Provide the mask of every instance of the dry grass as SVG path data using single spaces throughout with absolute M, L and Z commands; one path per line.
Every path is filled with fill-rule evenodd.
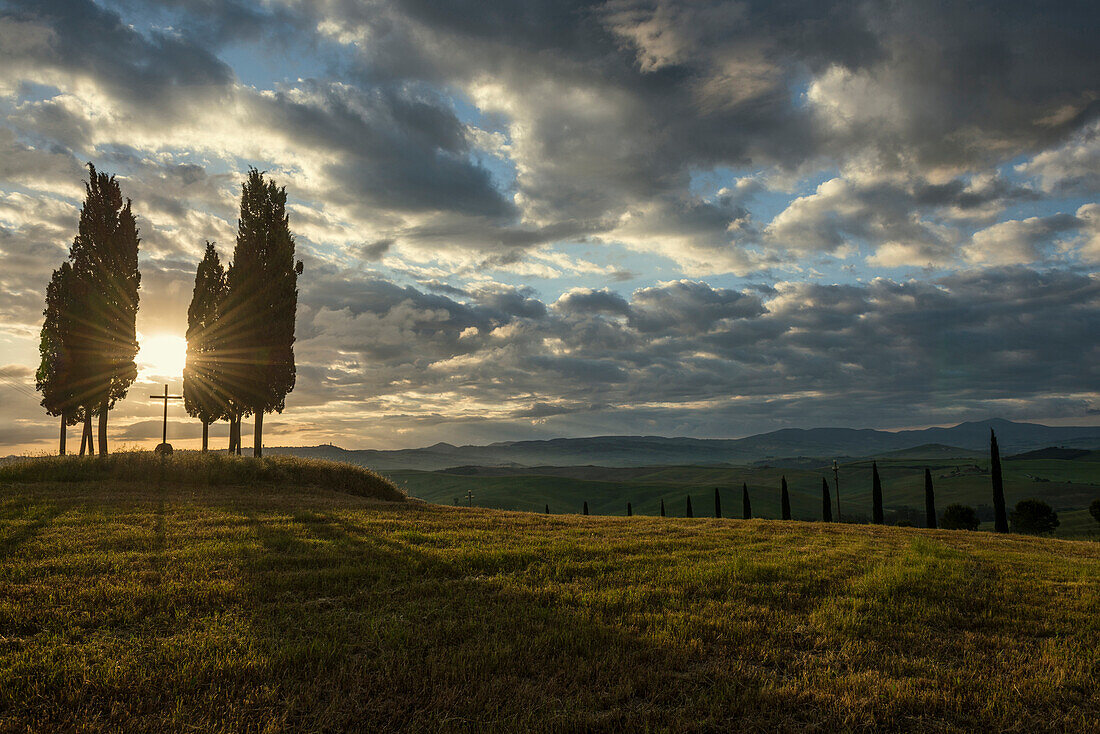
M 118 731 L 671 730 L 1095 731 L 1100 717 L 1100 548 L 1096 544 L 974 533 L 768 521 L 551 516 L 382 502 L 318 487 L 126 481 L 11 483 L 0 489 L 0 729 Z

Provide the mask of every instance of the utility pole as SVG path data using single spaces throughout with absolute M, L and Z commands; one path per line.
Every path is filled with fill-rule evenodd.
M 472 507 L 472 503 L 473 495 L 472 489 L 468 489 L 467 493 L 465 498 L 466 498 L 468 503 L 468 507 Z
M 837 520 L 837 522 L 842 522 L 842 518 L 840 506 L 839 477 L 839 466 L 837 460 L 834 458 L 833 463 L 834 481 L 836 489 Z

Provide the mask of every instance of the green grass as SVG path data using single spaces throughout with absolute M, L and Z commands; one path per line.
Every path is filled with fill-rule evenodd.
M 127 451 L 101 456 L 53 456 L 29 457 L 0 465 L 0 483 L 83 482 L 167 482 L 208 486 L 248 485 L 287 486 L 316 486 L 388 501 L 404 501 L 407 497 L 391 481 L 365 468 L 351 464 L 278 455 L 256 459 L 219 453 L 179 452 L 166 456 L 140 451 Z
M 688 494 L 692 497 L 695 517 L 713 517 L 713 489 L 720 488 L 725 517 L 741 517 L 741 484 L 748 483 L 754 516 L 776 519 L 780 516 L 780 477 L 787 476 L 794 518 L 812 520 L 821 518 L 821 477 L 833 478 L 830 466 L 810 470 L 793 468 L 672 466 L 627 468 L 581 467 L 543 467 L 503 476 L 491 476 L 504 471 L 479 469 L 477 474 L 401 470 L 384 473 L 412 496 L 441 504 L 466 503 L 466 491 L 472 491 L 474 506 L 540 512 L 549 504 L 552 513 L 577 513 L 586 500 L 593 514 L 625 516 L 628 500 L 636 514 L 656 515 L 662 498 L 670 515 L 683 516 Z M 1086 508 L 1093 499 L 1100 498 L 1100 462 L 1059 460 L 1004 461 L 1005 495 L 1010 507 L 1020 500 L 1033 497 L 1050 503 L 1060 514 L 1062 525 L 1056 533 L 1059 537 L 1090 538 L 1100 537 L 1100 525 L 1087 516 Z M 915 524 L 924 525 L 924 466 L 929 466 L 933 474 L 937 505 L 940 512 L 949 504 L 992 505 L 991 481 L 986 460 L 929 458 L 925 461 L 886 458 L 878 462 L 884 485 L 884 504 L 888 512 L 911 510 Z M 841 503 L 846 518 L 869 520 L 871 513 L 871 461 L 857 461 L 841 466 Z
M 1100 549 L 1093 543 L 976 533 L 794 522 L 555 516 L 384 501 L 312 485 L 179 482 L 177 473 L 141 481 L 0 481 L 0 730 L 170 731 L 707 730 L 1086 731 L 1100 718 Z

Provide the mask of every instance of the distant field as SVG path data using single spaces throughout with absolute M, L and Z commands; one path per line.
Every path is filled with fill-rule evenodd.
M 0 481 L 0 730 L 172 731 L 677 730 L 1088 731 L 1100 717 L 1100 546 L 1091 543 L 974 533 L 797 522 L 556 516 L 388 502 L 317 487 L 298 487 L 286 476 L 263 483 L 211 485 L 155 476 L 146 481 Z
M 497 469 L 465 468 L 452 472 L 389 471 L 384 473 L 412 496 L 443 504 L 467 504 L 466 493 L 470 490 L 474 506 L 542 512 L 548 504 L 552 513 L 578 513 L 587 500 L 591 512 L 603 515 L 626 515 L 626 503 L 631 501 L 635 514 L 655 515 L 663 497 L 669 515 L 684 516 L 687 495 L 691 495 L 695 517 L 713 517 L 713 489 L 720 488 L 724 517 L 741 517 L 741 483 L 748 482 L 754 516 L 769 518 L 780 517 L 780 478 L 787 476 L 794 518 L 818 521 L 821 517 L 821 477 L 833 479 L 831 467 L 797 468 L 672 466 L 631 468 L 574 467 L 547 467 L 531 469 Z M 953 503 L 992 506 L 992 494 L 988 458 L 965 457 L 960 459 L 920 458 L 881 459 L 878 463 L 884 486 L 884 505 L 894 518 L 910 517 L 916 526 L 924 524 L 924 466 L 932 470 L 938 511 Z M 1100 497 L 1100 460 L 1004 460 L 1005 494 L 1010 507 L 1022 499 L 1034 497 L 1049 502 L 1060 514 L 1059 537 L 1100 539 L 1100 526 L 1086 513 L 1089 502 Z M 871 461 L 847 463 L 841 466 L 841 507 L 846 519 L 865 520 L 871 516 Z

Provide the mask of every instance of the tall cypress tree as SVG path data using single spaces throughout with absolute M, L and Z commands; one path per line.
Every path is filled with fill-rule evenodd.
M 294 261 L 294 243 L 286 210 L 286 192 L 252 167 L 243 184 L 237 237 L 232 266 L 228 276 L 228 312 L 231 318 L 237 369 L 235 375 L 234 396 L 241 405 L 241 412 L 255 416 L 254 456 L 262 456 L 262 428 L 264 413 L 273 411 L 281 413 L 285 406 L 285 398 L 295 385 L 294 328 L 297 300 L 297 276 L 302 270 L 302 263 Z
M 80 325 L 72 345 L 82 406 L 89 415 L 93 413 L 99 417 L 98 439 L 100 455 L 107 454 L 108 412 L 118 400 L 123 398 L 137 375 L 135 359 L 138 349 L 136 326 L 140 281 L 138 266 L 139 237 L 129 198 L 124 200 L 115 177 L 99 172 L 89 163 L 90 174 L 76 236 L 70 251 L 73 271 L 81 283 L 79 307 Z
M 545 507 L 545 514 L 549 516 L 550 512 L 548 504 L 546 504 Z
M 632 506 L 630 502 L 628 500 L 627 505 L 627 515 L 628 517 L 632 516 Z
M 662 498 L 660 502 L 660 514 L 661 518 L 666 516 L 665 504 L 663 498 Z
M 823 522 L 832 522 L 832 515 L 830 490 L 827 480 L 822 476 L 822 498 Z
M 40 337 L 40 364 L 36 373 L 36 389 L 43 394 L 41 404 L 50 416 L 60 416 L 59 455 L 66 455 L 66 427 L 84 421 L 74 380 L 74 362 L 71 346 L 77 326 L 73 319 L 78 284 L 70 264 L 66 261 L 53 274 L 46 291 L 44 319 Z
M 691 500 L 690 495 L 686 499 L 686 513 L 685 517 L 689 518 L 693 518 L 693 512 Z
M 872 471 L 872 481 L 873 523 L 878 524 L 884 524 L 884 519 L 882 489 L 881 481 L 877 467 L 877 462 L 873 462 Z
M 743 492 L 742 496 L 743 504 L 743 519 L 747 520 L 752 518 L 751 506 L 747 483 L 743 483 Z
M 587 516 L 588 514 L 589 516 L 589 509 L 587 501 L 586 500 L 583 504 L 583 515 Z
M 925 467 L 925 494 L 926 516 L 926 527 L 932 529 L 937 529 L 937 515 L 935 507 L 934 491 L 932 477 L 929 468 Z
M 1003 482 L 998 443 L 994 432 L 991 427 L 991 474 L 992 478 L 995 524 L 995 531 L 1006 534 L 1009 530 L 1004 493 Z
M 229 401 L 220 367 L 218 330 L 220 311 L 224 304 L 226 286 L 225 273 L 213 243 L 207 242 L 204 256 L 197 269 L 193 297 L 188 310 L 187 345 L 187 359 L 183 377 L 183 396 L 187 413 L 203 422 L 202 451 L 208 451 L 209 423 L 229 417 Z
M 719 488 L 715 488 L 714 493 L 714 515 L 717 519 L 722 517 L 722 510 L 721 503 L 720 492 Z
M 783 520 L 791 520 L 791 509 L 787 483 L 785 476 L 782 476 L 781 481 L 781 515 Z

